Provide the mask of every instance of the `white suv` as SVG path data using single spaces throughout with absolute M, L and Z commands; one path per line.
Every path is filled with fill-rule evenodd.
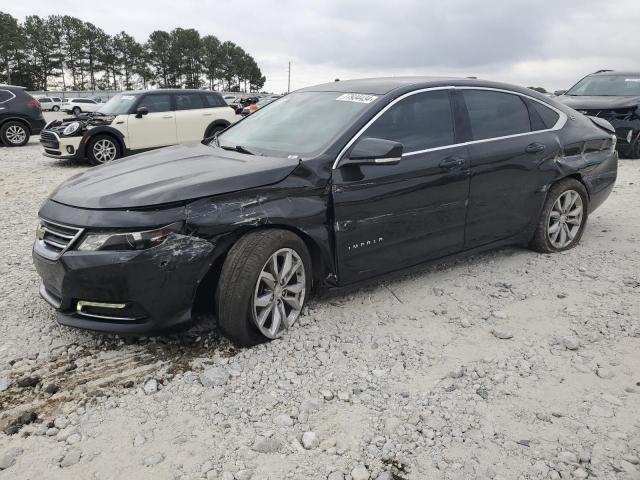
M 177 144 L 198 142 L 214 136 L 216 132 L 223 130 L 240 118 L 226 103 L 219 93 L 195 90 L 159 90 L 126 92 L 115 96 L 94 113 L 78 118 L 55 120 L 47 124 L 41 134 L 40 143 L 44 146 L 44 156 L 62 159 L 85 158 L 93 165 L 105 163 L 127 155 L 154 148 Z
M 60 97 L 40 97 L 37 98 L 41 105 L 41 110 L 59 111 L 61 106 L 63 102 Z
M 103 104 L 97 102 L 91 99 L 85 98 L 70 98 L 64 100 L 62 104 L 60 105 L 60 109 L 67 113 L 71 113 L 75 115 L 78 115 L 84 112 L 94 112 L 98 110 Z

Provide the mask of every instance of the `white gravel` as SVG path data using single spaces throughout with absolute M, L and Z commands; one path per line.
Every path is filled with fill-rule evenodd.
M 0 427 L 8 433 L 0 433 L 0 479 L 46 478 L 51 479 L 327 479 L 416 479 L 558 479 L 563 478 L 640 479 L 640 161 L 621 161 L 617 186 L 608 201 L 590 218 L 581 246 L 561 255 L 542 255 L 524 249 L 510 248 L 426 267 L 420 272 L 351 293 L 314 299 L 296 327 L 283 339 L 248 350 L 236 350 L 216 333 L 211 318 L 203 318 L 192 331 L 168 338 L 123 339 L 58 327 L 50 309 L 37 295 L 39 281 L 29 258 L 37 210 L 48 193 L 61 181 L 87 168 L 43 158 L 36 139 L 21 149 L 0 148 L 0 206 L 3 224 L 0 234 L 2 289 L 0 297 Z

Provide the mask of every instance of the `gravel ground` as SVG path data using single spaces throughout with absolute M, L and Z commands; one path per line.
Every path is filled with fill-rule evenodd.
M 37 210 L 47 195 L 61 181 L 87 168 L 41 157 L 36 138 L 21 149 L 0 148 L 0 205 L 4 226 L 0 232 L 1 312 L 0 339 L 0 479 L 264 479 L 557 479 L 561 478 L 640 479 L 640 161 L 621 161 L 617 186 L 608 201 L 590 218 L 581 246 L 564 254 L 547 256 L 514 247 L 440 264 L 348 294 L 335 294 L 312 300 L 299 324 L 283 339 L 248 350 L 237 350 L 216 333 L 213 318 L 201 318 L 193 330 L 172 337 L 123 339 L 59 327 L 50 308 L 38 296 L 38 278 L 31 263 L 30 252 Z

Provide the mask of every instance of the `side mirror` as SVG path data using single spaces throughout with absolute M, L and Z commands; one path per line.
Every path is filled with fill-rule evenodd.
M 568 91 L 566 90 L 557 90 L 553 92 L 555 96 L 559 96 L 563 95 Z
M 144 107 L 141 107 L 137 108 L 135 117 L 138 118 L 142 118 L 142 116 L 147 115 L 149 112 L 148 108 L 143 106 Z
M 358 141 L 352 149 L 344 164 L 375 165 L 390 165 L 399 163 L 402 157 L 403 149 L 403 144 L 390 140 L 375 138 L 363 138 Z

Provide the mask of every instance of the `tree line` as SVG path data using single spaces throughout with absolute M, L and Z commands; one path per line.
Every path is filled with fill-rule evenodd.
M 238 91 L 259 91 L 264 85 L 266 80 L 253 57 L 233 42 L 220 40 L 213 35 L 201 36 L 196 29 L 177 28 L 169 32 L 158 30 L 152 32 L 146 42 L 140 43 L 124 31 L 112 36 L 93 24 L 71 16 L 52 15 L 45 18 L 35 15 L 28 16 L 22 23 L 9 14 L 0 12 L 0 83 L 21 85 L 30 90 L 49 90 L 53 89 L 72 90 L 129 89 L 152 86 L 164 88 L 199 88 L 207 86 L 211 89 Z

